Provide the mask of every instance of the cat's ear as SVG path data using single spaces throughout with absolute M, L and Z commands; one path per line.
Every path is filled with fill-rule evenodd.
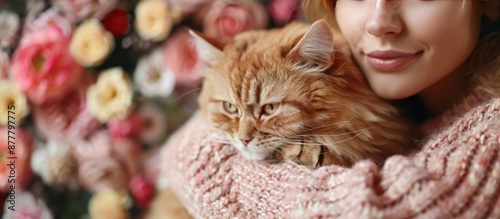
M 310 28 L 303 36 L 300 40 L 291 50 L 288 54 L 288 57 L 303 65 L 304 64 L 308 67 L 313 67 L 319 70 L 324 70 L 330 67 L 333 63 L 333 57 L 334 47 L 332 30 L 328 24 L 325 20 L 320 20 L 313 23 Z
M 224 45 L 216 40 L 209 37 L 203 34 L 193 30 L 189 30 L 190 35 L 192 35 L 194 39 L 195 46 L 197 50 L 199 55 L 205 62 L 209 63 L 220 58 L 222 56 L 222 52 Z

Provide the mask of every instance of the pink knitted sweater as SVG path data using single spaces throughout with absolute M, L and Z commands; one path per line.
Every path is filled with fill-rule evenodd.
M 314 170 L 288 163 L 270 165 L 258 164 L 244 159 L 230 146 L 217 143 L 222 134 L 211 129 L 198 117 L 194 117 L 166 143 L 162 152 L 162 174 L 168 177 L 171 186 L 175 190 L 189 212 L 197 218 L 413 218 L 500 218 L 500 98 L 489 99 L 476 93 L 466 98 L 465 104 L 453 108 L 442 118 L 446 125 L 428 139 L 421 150 L 408 157 L 398 156 L 390 157 L 382 168 L 369 161 L 362 161 L 349 169 L 336 166 L 322 167 Z M 473 106 L 471 110 L 463 112 L 468 106 Z

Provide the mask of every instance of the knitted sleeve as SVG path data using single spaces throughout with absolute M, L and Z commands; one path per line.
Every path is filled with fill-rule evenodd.
M 168 177 L 171 187 L 175 190 L 190 213 L 197 218 L 317 218 L 321 217 L 336 218 L 500 218 L 500 99 L 494 99 L 480 104 L 461 116 L 455 116 L 452 123 L 428 140 L 420 151 L 408 157 L 398 156 L 390 157 L 381 169 L 369 161 L 361 161 L 349 169 L 336 166 L 327 166 L 312 170 L 289 163 L 269 165 L 258 164 L 241 158 L 232 147 L 221 143 L 222 134 L 211 129 L 198 118 L 194 116 L 167 144 L 162 152 L 163 161 L 162 174 Z

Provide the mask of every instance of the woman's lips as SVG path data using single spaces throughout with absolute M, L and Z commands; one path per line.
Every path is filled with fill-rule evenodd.
M 391 72 L 399 70 L 406 66 L 410 63 L 414 61 L 422 52 L 412 53 L 407 53 L 389 50 L 386 51 L 374 51 L 366 54 L 366 59 L 369 65 L 374 69 L 381 72 Z

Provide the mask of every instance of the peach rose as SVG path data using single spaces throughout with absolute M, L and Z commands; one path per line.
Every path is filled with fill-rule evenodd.
M 128 213 L 127 209 L 131 207 L 132 201 L 128 195 L 126 191 L 122 190 L 118 191 L 110 189 L 98 192 L 93 195 L 89 202 L 89 206 L 88 206 L 90 217 L 93 219 L 127 219 L 131 218 L 130 214 Z
M 138 62 L 134 74 L 134 83 L 136 84 L 136 88 L 146 97 L 167 97 L 171 95 L 175 87 L 175 77 L 172 72 L 166 71 L 163 65 L 164 60 L 162 51 L 156 49 L 152 54 L 142 57 Z
M 0 157 L 2 158 L 0 164 L 0 192 L 8 192 L 11 185 L 15 185 L 16 191 L 22 190 L 27 184 L 31 178 L 32 174 L 30 166 L 30 158 L 33 146 L 33 140 L 31 134 L 19 127 L 8 126 L 4 127 L 0 127 Z M 15 167 L 7 165 L 13 162 L 15 163 Z
M 168 72 L 173 74 L 177 83 L 181 85 L 194 86 L 198 86 L 202 80 L 202 76 L 201 72 L 205 65 L 204 61 L 200 58 L 194 45 L 192 36 L 188 32 L 186 28 L 180 28 L 174 32 L 172 36 L 168 38 L 164 48 L 164 67 Z
M 106 30 L 99 20 L 95 19 L 90 19 L 85 21 L 78 26 L 73 34 L 70 44 L 70 53 L 77 62 L 81 65 L 86 67 L 97 66 L 101 64 L 108 56 L 112 52 L 114 48 L 114 38 L 112 34 Z
M 87 141 L 76 144 L 73 149 L 73 155 L 78 162 L 78 170 L 79 180 L 83 187 L 92 192 L 96 192 L 111 188 L 114 189 L 126 189 L 131 178 L 138 172 L 139 164 L 139 158 L 137 155 L 141 153 L 141 147 L 131 139 L 121 138 L 111 138 L 107 132 L 98 132 Z
M 77 22 L 91 17 L 94 18 L 101 19 L 109 12 L 115 8 L 118 3 L 118 0 L 53 0 L 53 5 L 59 9 L 65 17 L 75 22 Z
M 74 157 L 78 163 L 82 163 L 87 160 L 94 159 L 104 159 L 110 157 L 112 154 L 111 139 L 110 141 L 109 133 L 105 131 L 99 131 L 94 133 L 85 140 L 78 141 L 71 145 L 72 149 L 71 151 Z
M 23 38 L 20 45 L 15 52 L 12 62 L 12 75 L 15 82 L 18 86 L 27 96 L 30 101 L 36 104 L 40 104 L 50 101 L 56 101 L 61 99 L 70 91 L 74 89 L 79 82 L 83 74 L 83 69 L 73 59 L 69 53 L 68 48 L 70 40 L 70 36 L 64 34 L 61 28 L 55 24 L 51 23 L 43 29 L 30 33 Z
M 108 69 L 100 73 L 96 84 L 91 85 L 87 91 L 87 108 L 92 115 L 101 122 L 106 122 L 112 118 L 124 119 L 130 112 L 132 108 L 133 98 L 133 85 L 130 79 L 120 67 L 117 67 Z
M 10 68 L 10 60 L 8 54 L 4 51 L 0 50 L 0 80 L 3 79 L 7 79 L 9 78 Z
M 161 0 L 143 0 L 138 3 L 135 9 L 135 27 L 139 36 L 145 40 L 150 40 L 155 42 L 160 41 L 164 39 L 169 35 L 174 24 L 174 19 L 171 14 L 168 6 L 166 1 Z
M 14 85 L 12 81 L 4 80 L 0 80 L 0 125 L 6 126 L 9 125 L 17 126 L 21 124 L 26 116 L 28 116 L 30 110 L 28 102 L 25 95 Z
M 95 78 L 90 73 L 86 73 L 75 90 L 71 92 L 58 102 L 45 103 L 40 105 L 33 105 L 33 117 L 34 123 L 38 130 L 48 139 L 63 141 L 68 142 L 73 142 L 78 139 L 83 139 L 98 129 L 100 124 L 90 113 L 87 109 L 87 101 L 86 103 L 87 90 L 91 84 L 95 82 Z
M 231 40 L 236 34 L 249 30 L 262 29 L 267 27 L 268 17 L 264 6 L 259 1 L 251 0 L 241 0 L 237 1 L 227 0 L 221 0 L 214 3 L 205 17 L 203 24 L 203 32 L 216 39 L 223 41 Z
M 283 25 L 290 21 L 294 19 L 294 13 L 296 9 L 298 9 L 300 1 L 298 0 L 271 0 L 268 5 L 268 9 L 272 17 L 276 24 L 281 25 Z

